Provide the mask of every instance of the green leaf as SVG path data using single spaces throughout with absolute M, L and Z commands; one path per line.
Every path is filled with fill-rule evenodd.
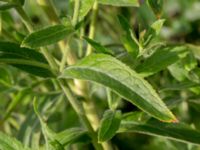
M 131 120 L 133 121 L 122 121 L 121 124 L 120 128 L 118 132 L 120 133 L 125 132 L 133 132 L 145 134 L 153 136 L 165 137 L 165 138 L 182 142 L 196 144 L 200 145 L 200 131 L 193 129 L 187 125 L 182 123 L 174 123 L 168 124 L 170 123 L 164 123 L 154 120 L 150 120 L 146 122 L 144 122 L 136 120 Z
M 8 117 L 9 119 L 9 117 L 12 112 L 16 107 L 18 105 L 23 101 L 25 96 L 27 95 L 30 90 L 29 88 L 26 88 L 22 90 L 17 93 L 15 97 L 14 95 L 14 97 L 7 107 L 4 117 L 4 122 Z
M 163 25 L 165 21 L 165 19 L 158 19 L 160 20 L 156 20 L 151 26 L 152 30 L 153 28 L 157 36 L 159 34 Z
M 122 6 L 132 7 L 135 6 L 133 7 L 138 7 L 139 5 L 139 4 L 138 0 L 99 0 L 97 1 L 101 4 L 108 5 L 117 6 L 121 7 Z
M 58 133 L 54 136 L 54 140 L 55 138 L 60 143 L 65 146 L 69 144 L 72 144 L 78 142 L 84 142 L 84 143 L 89 141 L 91 140 L 90 136 L 89 136 L 87 131 L 80 128 L 69 128 L 71 129 L 67 129 Z
M 18 6 L 17 4 L 13 3 L 8 3 L 0 5 L 0 11 L 4 11 Z
M 153 11 L 157 17 L 157 18 L 161 18 L 160 17 L 162 13 L 163 5 L 163 0 L 148 0 L 149 4 L 151 7 Z
M 134 58 L 136 58 L 138 56 L 139 52 L 139 47 L 138 45 L 139 43 L 135 36 L 135 35 L 132 30 L 127 19 L 124 16 L 118 15 L 118 19 L 122 28 L 125 32 L 124 36 L 123 34 L 121 39 L 124 46 L 128 53 Z
M 114 91 L 133 104 L 137 106 L 141 109 L 158 119 L 168 122 L 173 122 L 177 120 L 174 116 L 161 100 L 159 96 L 150 84 L 141 77 L 140 75 L 118 60 L 111 56 L 103 54 L 95 54 L 87 57 L 75 65 L 70 67 L 66 68 L 60 78 L 75 78 L 92 81 L 96 82 L 108 87 Z
M 61 40 L 65 38 L 69 35 L 74 32 L 73 27 L 69 25 L 70 26 L 60 25 L 56 25 L 48 27 L 45 28 L 32 33 L 26 37 L 22 43 L 22 45 L 23 47 L 36 48 L 43 46 L 45 46 L 56 43 Z
M 89 12 L 90 11 L 94 4 L 95 0 L 83 0 L 85 1 L 81 0 L 81 4 L 79 12 L 79 20 L 82 20 Z
M 188 79 L 194 82 L 199 83 L 199 77 L 197 69 L 196 70 L 197 65 L 197 61 L 194 57 L 193 53 L 189 51 L 187 56 L 180 60 L 174 64 L 170 65 L 168 68 L 171 74 L 175 79 L 179 81 L 183 81 Z
M 137 66 L 136 70 L 144 77 L 146 77 L 156 73 L 166 68 L 170 65 L 176 62 L 181 58 L 185 57 L 187 55 L 188 51 L 186 47 L 184 46 L 169 46 L 163 47 L 163 46 L 159 48 L 158 48 L 151 56 L 146 59 L 145 59 L 144 63 L 141 64 Z
M 8 42 L 4 42 L 0 41 L 0 63 L 5 63 L 11 65 L 31 74 L 43 77 L 52 77 L 54 76 L 52 72 L 48 69 L 50 68 L 46 60 L 42 54 L 36 51 L 31 49 L 25 48 L 20 47 L 20 45 L 13 43 Z
M 40 122 L 42 128 L 42 132 L 44 136 L 46 147 L 46 149 L 50 149 L 51 148 L 53 150 L 63 150 L 64 148 L 62 144 L 53 137 L 57 134 L 55 132 L 50 129 L 47 125 L 47 124 L 43 119 L 39 112 L 38 108 L 39 106 L 38 107 L 38 102 L 35 98 L 33 104 L 34 110 Z
M 3 150 L 30 150 L 29 148 L 25 148 L 22 144 L 22 143 L 18 141 L 14 138 L 10 137 L 7 135 L 1 132 L 0 133 L 0 149 Z
M 107 48 L 103 46 L 99 43 L 93 40 L 86 37 L 84 37 L 85 40 L 99 53 L 112 54 L 113 54 L 112 50 L 108 49 Z
M 115 134 L 119 128 L 121 120 L 121 111 L 116 111 L 109 110 L 105 111 L 105 112 L 101 121 L 98 133 L 98 141 L 101 142 L 107 141 L 111 139 Z
M 162 28 L 165 21 L 164 19 L 158 19 L 160 20 L 156 20 L 148 29 L 143 38 L 144 43 L 143 46 L 145 47 L 155 38 L 157 37 L 155 36 L 158 36 L 161 30 L 161 28 Z
M 117 94 L 113 92 L 113 91 L 108 88 L 106 90 L 107 93 L 108 105 L 111 110 L 116 110 L 118 106 L 121 101 L 121 97 Z

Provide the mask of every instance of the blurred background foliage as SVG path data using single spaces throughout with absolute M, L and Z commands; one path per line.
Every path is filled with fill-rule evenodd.
M 173 111 L 180 121 L 182 121 L 200 130 L 200 78 L 199 60 L 200 58 L 200 0 L 165 0 L 161 17 L 166 20 L 159 36 L 151 42 L 151 46 L 167 43 L 179 45 L 186 45 L 192 50 L 192 54 L 170 66 L 166 69 L 146 78 L 159 93 L 162 98 Z M 0 64 L 0 129 L 5 133 L 16 137 L 26 145 L 37 149 L 37 145 L 44 143 L 39 122 L 34 112 L 32 103 L 34 95 L 39 99 L 41 106 L 40 112 L 45 119 L 49 127 L 55 131 L 58 132 L 71 127 L 79 127 L 80 123 L 77 116 L 70 106 L 65 97 L 60 90 L 52 85 L 53 79 L 45 79 L 33 76 L 29 74 L 19 71 L 15 68 L 10 66 Z M 124 49 L 123 45 L 120 38 L 123 33 L 117 17 L 120 14 L 126 17 L 130 23 L 131 27 L 135 33 L 138 39 L 143 31 L 149 27 L 157 18 L 151 9 L 146 3 L 137 8 L 131 7 L 116 7 L 100 5 L 95 34 L 95 40 L 101 43 L 105 46 L 113 50 L 119 58 L 130 66 L 134 68 L 129 57 Z M 198 146 L 176 142 L 162 138 L 149 136 L 136 133 L 119 133 L 112 140 L 113 144 L 121 150 L 196 150 L 200 149 Z M 13 9 L 1 12 L 1 33 L 0 40 L 6 40 L 13 41 L 18 43 L 22 41 L 26 34 L 26 30 L 17 13 Z M 30 16 L 35 28 L 39 29 L 49 24 L 49 21 L 46 15 L 34 0 L 27 0 L 24 7 L 29 16 Z M 100 116 L 107 107 L 106 89 L 99 85 L 93 84 L 91 93 L 90 93 L 98 107 L 97 109 Z M 65 20 L 72 19 L 73 3 L 67 0 L 53 0 L 57 11 L 64 24 Z M 77 54 L 81 58 L 87 43 L 75 37 L 71 43 L 72 48 Z M 123 112 L 138 111 L 137 108 L 125 101 L 121 101 L 119 107 Z M 84 20 L 85 31 L 83 31 L 87 36 L 88 32 L 88 24 L 91 16 L 90 12 Z M 48 47 L 59 60 L 61 55 L 57 49 L 56 45 Z M 77 145 L 81 149 L 91 148 L 91 144 L 81 143 Z M 67 149 L 77 149 L 71 144 Z M 79 45 L 84 45 L 81 50 Z

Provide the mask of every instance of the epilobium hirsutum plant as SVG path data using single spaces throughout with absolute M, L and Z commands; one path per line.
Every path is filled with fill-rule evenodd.
M 200 24 L 199 7 L 200 3 L 196 0 L 191 1 L 185 0 L 145 0 L 37 0 L 33 1 L 17 0 L 0 0 L 0 113 L 0 150 L 127 150 L 137 149 L 142 150 L 178 150 L 182 149 L 189 150 L 198 150 L 200 143 L 200 110 L 199 100 L 200 90 L 200 70 L 198 66 L 200 56 L 199 37 L 200 33 L 198 29 Z

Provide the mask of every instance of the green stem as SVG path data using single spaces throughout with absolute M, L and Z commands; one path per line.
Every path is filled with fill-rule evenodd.
M 75 97 L 69 89 L 65 86 L 63 84 L 62 80 L 59 80 L 59 83 L 66 96 L 74 109 L 80 118 L 84 123 L 84 124 L 89 131 L 93 140 L 93 144 L 96 150 L 103 150 L 102 146 L 99 144 L 98 143 L 97 137 L 96 133 L 90 123 L 86 115 L 84 114 L 86 114 L 84 109 L 81 103 L 76 99 L 75 98 Z
M 80 1 L 81 0 L 75 0 L 74 11 L 72 23 L 74 26 L 77 24 L 79 17 Z
M 98 13 L 98 3 L 99 2 L 95 1 L 93 8 L 92 16 L 90 25 L 89 36 L 90 39 L 94 39 L 95 30 L 97 17 Z M 90 55 L 92 53 L 92 49 L 91 45 L 88 44 L 87 51 L 86 52 L 86 56 Z
M 90 133 L 93 141 L 92 142 L 96 150 L 103 150 L 102 146 L 98 143 L 97 137 L 96 133 L 92 127 L 86 115 L 85 116 L 85 111 L 81 103 L 74 98 L 74 96 L 70 90 L 64 85 L 64 81 L 60 80 L 58 80 L 59 84 L 60 85 L 62 89 L 69 101 L 73 108 L 79 116 Z M 33 32 L 33 30 L 30 19 L 28 17 L 22 8 L 23 7 L 19 7 L 17 10 L 18 13 L 20 14 L 23 21 L 27 28 L 28 28 L 29 32 Z M 42 51 L 45 56 L 47 59 L 52 69 L 57 68 L 57 64 L 56 64 L 54 59 L 47 50 L 48 49 L 43 48 Z
M 46 14 L 49 20 L 53 22 L 51 23 L 60 23 L 60 21 L 55 9 L 54 8 L 52 3 L 51 0 L 37 0 L 38 3 L 42 8 Z

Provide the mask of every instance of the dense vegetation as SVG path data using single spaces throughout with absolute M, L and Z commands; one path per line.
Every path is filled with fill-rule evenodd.
M 200 72 L 199 66 L 200 56 L 200 0 L 195 0 L 0 0 L 0 150 L 126 150 L 200 150 Z

